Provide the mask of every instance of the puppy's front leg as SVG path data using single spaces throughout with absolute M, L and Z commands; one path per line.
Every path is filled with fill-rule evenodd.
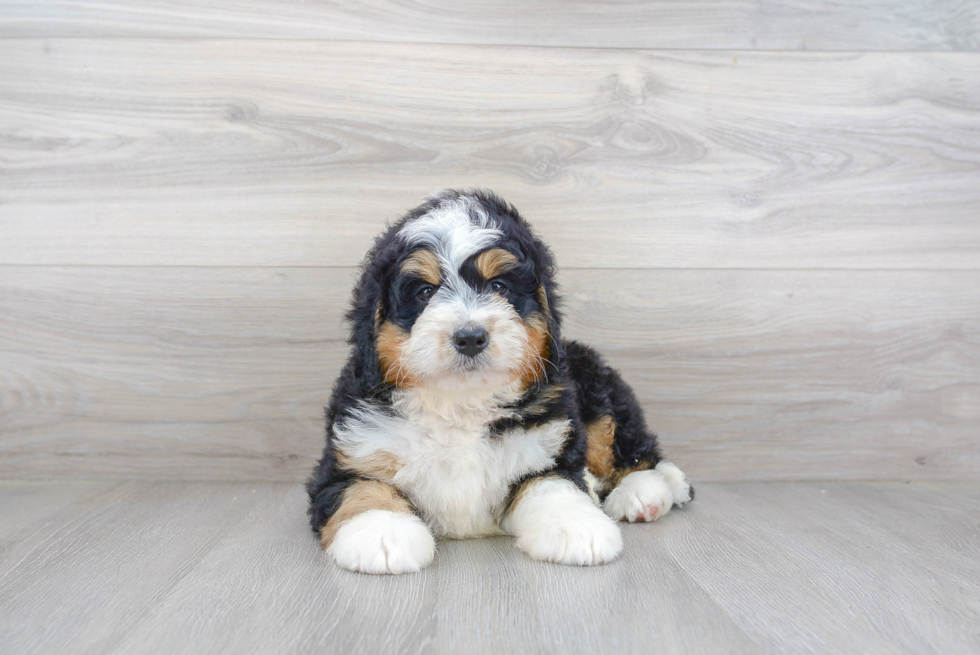
M 517 547 L 535 559 L 573 565 L 595 565 L 610 561 L 621 552 L 623 543 L 619 527 L 595 505 L 590 497 L 569 480 L 555 475 L 545 475 L 525 481 L 515 492 L 514 498 L 501 523 L 503 529 L 515 536 Z
M 435 541 L 429 529 L 413 511 L 410 502 L 391 485 L 375 480 L 360 479 L 353 482 L 345 489 L 340 506 L 321 529 L 321 543 L 339 566 L 350 570 L 376 574 L 395 574 L 419 571 L 433 560 L 435 552 Z

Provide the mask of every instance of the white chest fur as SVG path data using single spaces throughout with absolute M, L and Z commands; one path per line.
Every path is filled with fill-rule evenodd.
M 436 398 L 419 391 L 398 391 L 390 409 L 365 404 L 335 426 L 336 444 L 352 457 L 367 457 L 377 454 L 390 454 L 400 462 L 400 468 L 390 481 L 410 499 L 437 535 L 458 538 L 502 533 L 498 523 L 511 484 L 525 476 L 549 468 L 565 442 L 570 426 L 568 419 L 526 429 L 519 428 L 491 438 L 487 433 L 488 424 L 500 417 L 499 398 L 463 404 L 447 403 L 444 397 Z

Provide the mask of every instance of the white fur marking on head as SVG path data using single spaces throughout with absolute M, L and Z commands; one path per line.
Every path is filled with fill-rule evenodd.
M 411 221 L 399 231 L 399 236 L 412 246 L 424 245 L 430 247 L 440 260 L 443 268 L 445 286 L 456 287 L 459 283 L 458 270 L 467 258 L 494 244 L 503 234 L 494 221 L 490 219 L 483 207 L 473 198 L 463 196 L 444 201 L 428 213 Z
M 343 568 L 364 573 L 379 574 L 399 574 L 419 571 L 433 560 L 435 552 L 435 540 L 423 522 L 417 517 L 410 514 L 380 510 L 370 510 L 354 517 L 340 526 L 327 552 Z
M 597 507 L 590 498 L 570 481 L 562 479 L 546 479 L 535 483 L 523 496 L 502 523 L 503 527 L 516 537 L 516 546 L 534 559 L 572 565 L 594 565 L 611 561 L 622 551 L 623 542 L 619 527 Z

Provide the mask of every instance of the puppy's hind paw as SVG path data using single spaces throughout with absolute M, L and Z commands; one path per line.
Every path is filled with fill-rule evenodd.
M 694 490 L 687 479 L 686 475 L 675 465 L 669 462 L 661 461 L 655 468 L 655 472 L 660 472 L 671 489 L 675 506 L 682 506 L 694 499 Z
M 629 473 L 606 498 L 603 507 L 607 515 L 614 520 L 641 521 L 648 522 L 658 520 L 667 514 L 674 505 L 681 506 L 691 500 L 691 488 L 681 470 L 669 462 L 660 462 L 655 469 Z
M 372 510 L 357 515 L 340 526 L 327 552 L 343 568 L 364 573 L 379 574 L 399 574 L 419 571 L 433 561 L 435 550 L 435 540 L 426 525 L 416 516 L 405 513 L 380 510 Z

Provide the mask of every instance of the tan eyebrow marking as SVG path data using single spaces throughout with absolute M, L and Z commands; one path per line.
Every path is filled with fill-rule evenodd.
M 434 285 L 440 285 L 440 279 L 441 271 L 438 259 L 435 254 L 428 250 L 422 250 L 414 251 L 403 264 L 401 270 L 402 273 L 413 273 L 418 275 L 422 279 Z
M 518 262 L 517 258 L 509 252 L 499 248 L 483 251 L 477 258 L 475 264 L 478 271 L 484 279 L 489 280 L 517 266 Z

